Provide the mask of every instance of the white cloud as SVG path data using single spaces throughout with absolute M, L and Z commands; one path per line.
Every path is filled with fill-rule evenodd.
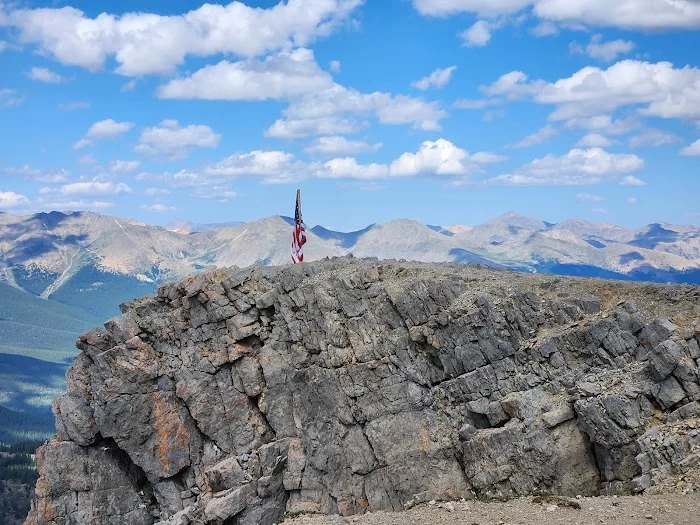
M 550 125 L 547 125 L 536 132 L 526 137 L 518 143 L 511 146 L 514 148 L 526 148 L 545 143 L 559 134 L 559 130 Z
M 17 207 L 28 204 L 29 201 L 26 196 L 13 192 L 9 191 L 7 192 L 0 192 L 0 209 L 7 209 Z
M 616 180 L 619 175 L 640 170 L 644 165 L 644 161 L 635 155 L 629 154 L 611 154 L 600 148 L 572 149 L 566 155 L 559 157 L 551 155 L 533 161 L 525 165 L 515 172 L 502 175 L 489 179 L 491 183 L 515 185 L 580 185 L 595 184 L 608 180 Z M 634 177 L 629 176 L 622 179 L 623 184 Z
M 7 50 L 8 45 L 6 41 L 4 41 L 0 40 L 0 52 L 3 52 L 6 48 Z
M 155 204 L 151 205 L 142 205 L 141 208 L 147 211 L 158 213 L 169 212 L 178 210 L 177 208 L 170 206 L 162 204 Z
M 320 118 L 298 119 L 279 119 L 266 130 L 265 136 L 277 138 L 296 139 L 317 135 L 346 134 L 357 132 L 365 126 L 355 120 L 332 117 L 322 117 Z
M 170 190 L 169 190 L 162 188 L 148 188 L 144 190 L 144 194 L 148 196 L 154 196 L 167 195 L 171 193 Z
M 448 115 L 437 102 L 426 102 L 421 99 L 408 96 L 377 92 L 366 94 L 350 88 L 346 88 L 336 84 L 332 88 L 295 99 L 284 112 L 289 121 L 302 120 L 307 121 L 319 119 L 334 119 L 329 122 L 335 122 L 340 118 L 348 115 L 365 116 L 375 116 L 382 124 L 413 124 L 414 128 L 431 131 L 436 131 L 440 129 L 439 121 Z M 272 126 L 281 130 L 286 126 L 279 120 Z M 339 134 L 343 131 L 330 131 L 326 129 L 322 134 Z M 274 132 L 272 128 L 268 132 L 271 136 Z
M 630 197 L 626 199 L 626 202 L 631 205 L 637 204 L 638 203 L 638 199 L 635 197 Z
M 137 85 L 137 80 L 133 79 L 123 84 L 119 91 L 124 92 L 129 92 L 134 90 Z
M 130 122 L 117 122 L 112 119 L 107 119 L 95 123 L 91 126 L 86 135 L 87 138 L 92 139 L 112 138 L 124 134 L 133 128 L 134 124 Z
M 76 101 L 78 102 L 67 103 L 58 105 L 58 109 L 65 111 L 73 111 L 83 109 L 88 109 L 91 107 L 91 103 L 86 101 Z
M 60 62 L 94 71 L 101 69 L 110 56 L 118 63 L 117 72 L 123 75 L 138 77 L 143 75 L 168 73 L 183 63 L 186 56 L 211 56 L 223 53 L 244 57 L 255 57 L 280 50 L 308 45 L 318 38 L 329 35 L 362 4 L 364 0 L 321 0 L 313 2 L 291 0 L 266 9 L 251 7 L 237 0 L 226 5 L 206 4 L 183 15 L 165 16 L 148 13 L 127 13 L 120 16 L 106 13 L 90 18 L 76 8 L 17 10 L 9 11 L 0 24 L 17 28 L 20 43 L 36 44 L 41 54 L 52 57 Z
M 590 148 L 591 147 L 599 147 L 603 148 L 611 146 L 612 142 L 606 137 L 600 134 L 596 133 L 591 133 L 586 135 L 577 142 L 576 145 L 578 147 Z
M 46 68 L 40 67 L 34 67 L 28 72 L 28 77 L 33 80 L 46 83 L 63 83 L 66 79 L 59 74 L 52 71 Z
M 201 174 L 191 174 L 186 177 L 180 176 L 175 182 L 171 176 L 160 180 L 181 185 L 202 186 L 222 183 L 226 177 L 237 176 L 250 176 L 261 177 L 265 183 L 290 183 L 310 178 L 348 179 L 355 180 L 370 180 L 390 178 L 407 178 L 421 176 L 465 176 L 481 170 L 483 165 L 503 161 L 505 157 L 487 152 L 480 152 L 472 155 L 443 138 L 435 141 L 424 141 L 416 153 L 405 153 L 389 164 L 379 163 L 361 164 L 353 157 L 334 158 L 324 163 L 298 161 L 292 154 L 281 151 L 253 151 L 249 153 L 237 153 L 218 163 L 206 167 Z
M 541 20 L 568 24 L 633 29 L 700 29 L 700 4 L 695 0 L 666 0 L 662 1 L 636 0 L 619 0 L 612 2 L 605 0 L 578 0 L 574 3 L 570 0 L 413 0 L 414 7 L 423 15 L 441 17 L 462 13 L 474 13 L 480 16 L 512 15 L 532 6 L 533 14 Z
M 680 141 L 680 138 L 675 135 L 655 129 L 649 129 L 638 135 L 630 137 L 629 140 L 630 147 L 634 148 L 645 147 L 657 147 L 675 143 Z
M 356 159 L 350 157 L 345 158 L 339 158 L 331 160 L 325 163 L 326 172 L 321 175 L 324 178 L 352 179 L 361 180 L 369 180 L 385 178 L 389 175 L 389 167 L 385 164 L 374 163 L 366 165 L 359 164 Z
M 220 144 L 221 136 L 213 131 L 209 126 L 201 125 L 192 125 L 183 127 L 175 120 L 165 120 L 156 126 L 145 128 L 141 133 L 139 143 L 135 148 L 136 152 L 156 157 L 160 157 L 170 160 L 186 158 L 193 148 L 215 148 Z
M 700 139 L 694 142 L 688 146 L 683 148 L 680 152 L 681 155 L 686 156 L 700 156 Z
M 637 186 L 637 187 L 646 185 L 646 182 L 634 176 L 629 175 L 624 177 L 621 182 L 621 185 L 628 186 Z
M 640 115 L 667 118 L 675 118 L 700 121 L 700 68 L 687 66 L 678 69 L 668 62 L 651 63 L 632 60 L 623 60 L 604 70 L 596 67 L 586 67 L 568 77 L 550 83 L 542 80 L 530 81 L 525 73 L 516 71 L 505 74 L 494 83 L 480 88 L 489 96 L 503 96 L 512 101 L 530 96 L 538 103 L 555 105 L 556 109 L 550 116 L 550 120 L 570 120 L 580 118 L 589 118 L 611 113 L 620 107 L 637 106 Z
M 478 164 L 489 164 L 502 162 L 508 159 L 506 156 L 495 154 L 488 152 L 477 152 L 471 156 L 471 159 Z
M 158 97 L 168 99 L 252 100 L 286 99 L 327 89 L 333 86 L 333 82 L 329 74 L 320 69 L 314 58 L 313 52 L 307 49 L 297 49 L 269 57 L 262 61 L 255 60 L 241 61 L 233 63 L 225 60 L 215 65 L 206 66 L 189 77 L 173 80 L 158 90 Z
M 492 36 L 490 23 L 484 20 L 479 20 L 470 27 L 459 34 L 463 41 L 463 45 L 469 47 L 482 47 L 488 44 Z
M 73 149 L 78 150 L 88 146 L 92 144 L 94 140 L 99 140 L 116 137 L 124 134 L 133 128 L 134 124 L 130 122 L 117 122 L 112 119 L 107 119 L 94 123 L 88 130 L 87 134 L 73 145 Z
M 420 79 L 420 80 L 414 82 L 410 85 L 420 90 L 426 90 L 432 88 L 441 88 L 448 84 L 451 79 L 453 73 L 457 68 L 457 66 L 453 66 L 442 69 L 438 68 L 429 75 Z
M 558 26 L 550 22 L 541 22 L 529 31 L 536 37 L 539 38 L 558 35 L 561 32 Z
M 60 188 L 60 192 L 65 195 L 73 196 L 76 195 L 117 195 L 123 193 L 131 193 L 132 189 L 127 184 L 121 183 L 117 184 L 110 182 L 87 181 L 89 182 L 77 182 L 65 185 Z
M 389 164 L 379 164 L 375 163 L 364 165 L 357 163 L 356 159 L 350 157 L 346 158 L 333 159 L 325 164 L 326 172 L 321 172 L 318 176 L 328 178 L 370 180 L 375 179 L 426 176 L 465 176 L 480 169 L 480 165 L 505 160 L 500 156 L 486 152 L 482 152 L 472 155 L 445 139 L 439 139 L 435 141 L 426 141 L 422 143 L 417 153 L 405 153 Z
M 597 195 L 585 193 L 577 193 L 576 196 L 576 200 L 582 202 L 601 202 L 605 200 L 603 197 Z
M 340 72 L 341 68 L 341 62 L 338 60 L 332 60 L 330 63 L 330 70 L 333 72 Z
M 442 17 L 463 13 L 475 13 L 481 16 L 493 16 L 507 14 L 512 14 L 521 11 L 533 2 L 530 0 L 413 0 L 413 4 L 420 14 L 429 16 Z
M 97 161 L 93 155 L 89 154 L 88 155 L 84 155 L 80 157 L 79 156 L 78 162 L 81 164 L 90 165 L 88 164 L 93 164 L 97 163 Z
M 592 117 L 581 117 L 568 120 L 565 124 L 567 128 L 583 129 L 594 132 L 593 135 L 604 133 L 611 135 L 624 135 L 629 133 L 640 126 L 640 122 L 634 119 L 614 119 L 609 115 L 597 115 Z M 595 147 L 595 144 L 590 145 Z
M 304 150 L 311 154 L 336 155 L 348 155 L 361 153 L 378 151 L 382 147 L 382 143 L 371 144 L 364 141 L 356 141 L 350 140 L 342 136 L 324 136 L 316 139 Z
M 113 173 L 129 173 L 135 171 L 140 167 L 141 163 L 140 161 L 130 161 L 116 160 L 111 162 L 109 167 L 109 171 Z
M 590 211 L 593 213 L 600 214 L 607 214 L 610 212 L 606 209 L 602 208 L 594 208 Z
M 571 53 L 576 54 L 585 54 L 592 58 L 608 62 L 616 60 L 618 56 L 631 52 L 635 47 L 635 43 L 631 41 L 618 40 L 603 42 L 603 35 L 597 34 L 592 36 L 588 45 L 585 48 L 576 42 L 572 42 L 569 47 Z
M 70 172 L 64 169 L 47 169 L 49 170 L 33 168 L 28 165 L 24 165 L 18 168 L 14 167 L 0 168 L 0 173 L 7 173 L 13 175 L 21 175 L 27 178 L 38 182 L 49 183 L 60 183 L 67 182 L 70 178 Z
M 605 27 L 617 27 L 629 29 L 695 29 L 700 27 L 700 4 L 695 0 L 680 0 L 658 1 L 638 0 L 619 0 L 612 2 L 605 0 L 577 0 L 574 4 L 569 0 L 533 0 L 535 15 L 543 19 L 566 23 Z
M 24 102 L 24 97 L 19 96 L 16 90 L 7 88 L 0 88 L 0 108 L 8 108 L 20 105 Z
M 281 151 L 265 151 L 257 150 L 249 153 L 238 153 L 230 156 L 222 161 L 207 167 L 204 171 L 206 175 L 223 176 L 253 176 L 262 177 L 265 183 L 285 183 L 303 179 L 309 174 L 309 167 L 303 163 L 294 160 L 294 155 Z

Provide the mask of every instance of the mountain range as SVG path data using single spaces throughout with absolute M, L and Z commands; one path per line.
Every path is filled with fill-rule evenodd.
M 166 227 L 151 226 L 137 221 L 88 212 L 51 212 L 27 216 L 15 216 L 0 212 L 0 280 L 37 296 L 56 299 L 66 287 L 74 290 L 79 282 L 85 294 L 106 284 L 98 280 L 85 283 L 85 277 L 106 274 L 112 279 L 134 280 L 147 287 L 210 267 L 287 264 L 289 260 L 292 219 L 275 216 L 247 223 L 207 224 L 199 225 L 179 220 Z M 657 281 L 696 282 L 700 268 L 700 227 L 656 223 L 635 230 L 605 223 L 594 224 L 581 220 L 570 220 L 556 224 L 510 212 L 477 226 L 431 226 L 412 220 L 402 219 L 352 232 L 336 232 L 317 225 L 309 229 L 305 255 L 307 260 L 346 255 L 432 262 L 471 262 L 526 271 L 558 271 L 569 266 L 575 274 L 610 274 L 622 279 L 645 279 Z

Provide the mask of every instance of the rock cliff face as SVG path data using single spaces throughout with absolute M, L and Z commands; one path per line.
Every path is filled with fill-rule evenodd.
M 54 403 L 58 436 L 39 450 L 40 478 L 27 524 L 273 524 L 285 513 L 309 511 L 347 515 L 379 510 L 399 510 L 424 500 L 522 495 L 538 490 L 566 494 L 639 493 L 695 468 L 700 457 L 700 289 L 539 276 L 462 266 L 333 259 L 294 267 L 215 271 L 161 287 L 156 295 L 123 306 L 124 314 L 78 340 L 80 352 L 68 374 L 68 392 Z

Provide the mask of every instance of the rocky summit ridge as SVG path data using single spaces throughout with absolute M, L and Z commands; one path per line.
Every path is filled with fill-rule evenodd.
M 274 524 L 285 514 L 308 512 L 348 515 L 380 510 L 401 510 L 424 501 L 518 496 L 540 491 L 569 495 L 642 493 L 674 486 L 682 476 L 687 491 L 694 488 L 700 460 L 700 287 L 657 285 L 534 275 L 470 266 L 334 258 L 298 266 L 216 270 L 159 287 L 157 294 L 122 306 L 123 314 L 79 339 L 80 351 L 67 375 L 68 393 L 54 402 L 57 436 L 38 451 L 39 478 L 27 525 L 111 524 L 115 525 Z

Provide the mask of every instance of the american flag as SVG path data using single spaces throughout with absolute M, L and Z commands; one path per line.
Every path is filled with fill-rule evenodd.
M 294 226 L 292 246 L 291 254 L 293 265 L 304 261 L 303 252 L 303 247 L 306 242 L 305 227 L 302 217 L 301 208 L 300 190 L 297 190 L 296 207 L 295 211 Z

